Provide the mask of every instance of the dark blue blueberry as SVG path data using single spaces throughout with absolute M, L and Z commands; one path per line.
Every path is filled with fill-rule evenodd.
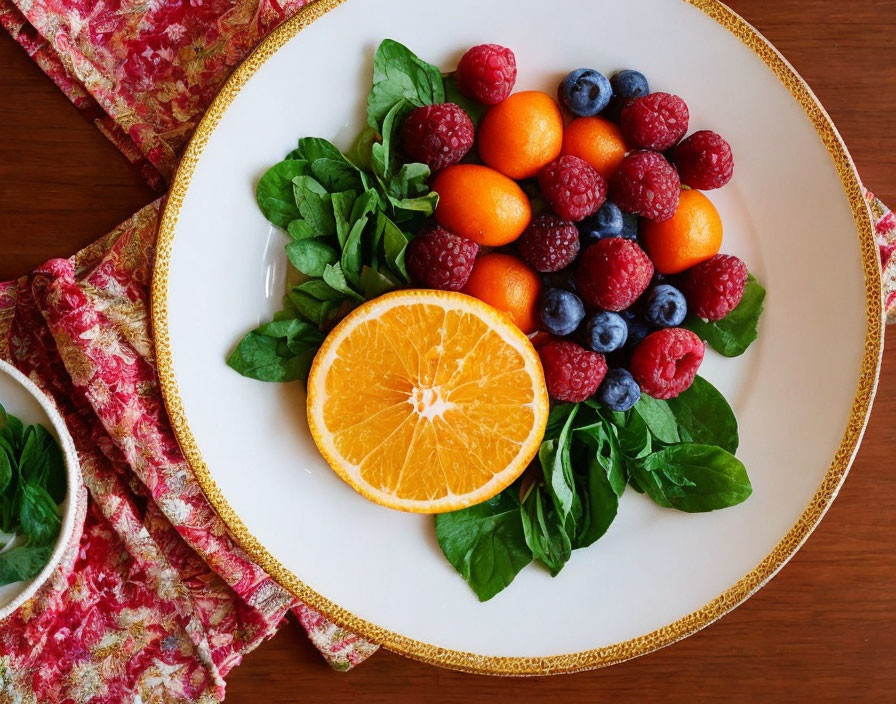
M 584 219 L 578 224 L 580 236 L 594 241 L 605 238 L 621 236 L 624 225 L 624 217 L 620 209 L 613 203 L 608 201 L 601 207 L 597 213 Z
M 675 327 L 682 324 L 687 314 L 687 306 L 684 295 L 676 288 L 667 284 L 662 284 L 651 289 L 647 297 L 644 309 L 645 316 L 650 324 L 658 328 Z
M 637 215 L 625 213 L 623 216 L 623 227 L 621 236 L 625 239 L 634 240 L 638 239 L 639 229 L 639 219 Z
M 627 349 L 632 349 L 638 345 L 651 331 L 651 326 L 643 319 L 630 310 L 619 313 L 626 322 L 628 327 L 628 337 L 626 345 Z
M 613 94 L 610 82 L 604 75 L 595 70 L 582 68 L 571 72 L 561 81 L 558 90 L 558 96 L 561 102 L 573 113 L 579 116 L 595 116 L 606 108 Z
M 606 375 L 597 392 L 598 400 L 612 411 L 625 412 L 631 409 L 638 401 L 641 395 L 641 389 L 629 371 L 622 369 L 611 369 Z
M 614 96 L 623 100 L 629 100 L 641 97 L 650 93 L 649 83 L 643 74 L 634 70 L 623 70 L 613 75 L 610 81 L 613 90 Z
M 596 353 L 608 354 L 620 349 L 625 345 L 628 335 L 628 327 L 626 322 L 619 314 L 611 312 L 599 312 L 588 321 L 586 332 L 586 346 Z
M 560 289 L 550 289 L 543 295 L 541 305 L 540 314 L 542 322 L 546 331 L 558 336 L 565 336 L 574 333 L 584 318 L 585 312 L 583 304 L 579 297 L 568 291 Z

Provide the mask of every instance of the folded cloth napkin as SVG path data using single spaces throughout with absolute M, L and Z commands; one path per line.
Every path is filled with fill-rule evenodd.
M 50 261 L 26 278 L 0 285 L 0 356 L 18 366 L 54 398 L 76 439 L 87 489 L 76 496 L 86 519 L 61 568 L 41 592 L 0 627 L 0 701 L 92 701 L 214 702 L 223 697 L 223 678 L 243 655 L 272 633 L 290 609 L 331 664 L 346 670 L 375 652 L 376 646 L 338 627 L 304 605 L 295 602 L 237 547 L 204 497 L 171 432 L 156 378 L 147 313 L 148 291 L 160 205 L 158 200 L 72 259 Z M 124 152 L 149 183 L 163 190 L 181 150 L 221 82 L 259 39 L 306 3 L 301 0 L 0 0 L 0 22 L 85 115 Z M 890 315 L 896 318 L 896 217 L 869 193 L 868 201 L 876 220 Z

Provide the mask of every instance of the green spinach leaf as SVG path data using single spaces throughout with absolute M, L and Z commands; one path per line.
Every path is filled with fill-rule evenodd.
M 660 442 L 668 444 L 680 442 L 677 419 L 669 407 L 666 401 L 654 399 L 646 394 L 642 394 L 640 399 L 633 409 L 642 419 L 650 431 Z
M 298 270 L 307 276 L 316 277 L 322 276 L 326 267 L 336 263 L 339 259 L 339 255 L 335 249 L 318 238 L 291 241 L 286 247 L 286 253 L 291 264 Z
M 746 500 L 752 494 L 752 487 L 743 464 L 730 453 L 721 448 L 706 445 L 684 444 L 665 448 L 631 464 L 633 475 L 639 484 L 654 501 L 660 505 L 691 513 L 707 512 L 734 506 Z
M 421 60 L 406 47 L 391 39 L 386 39 L 378 46 L 374 59 L 373 86 L 367 103 L 368 124 L 375 129 L 380 129 L 387 113 L 399 102 L 406 101 L 416 107 L 445 102 L 445 95 L 443 81 L 438 68 Z
M 296 202 L 301 215 L 318 235 L 327 236 L 336 236 L 336 224 L 330 195 L 321 183 L 309 176 L 299 176 L 293 179 L 293 189 Z
M 50 559 L 52 552 L 52 546 L 34 546 L 22 545 L 0 554 L 0 585 L 8 584 L 32 579 L 38 575 Z
M 561 431 L 557 438 L 544 441 L 539 451 L 539 458 L 544 474 L 545 482 L 562 521 L 565 523 L 573 510 L 576 498 L 574 478 L 570 456 L 570 448 L 573 431 L 573 424 L 580 406 L 575 406 L 569 414 Z
M 521 516 L 517 485 L 513 486 L 490 500 L 460 511 L 437 515 L 435 519 L 437 538 L 444 555 L 473 589 L 481 601 L 487 601 L 507 587 L 521 570 L 533 560 L 532 552 L 527 543 Z
M 698 376 L 691 387 L 679 396 L 666 402 L 679 424 L 679 432 L 684 429 L 691 443 L 719 446 L 732 454 L 736 453 L 739 443 L 737 420 L 729 404 L 722 394 L 708 381 Z
M 275 165 L 268 170 L 259 181 L 256 187 L 256 199 L 262 212 L 269 221 L 280 228 L 286 229 L 290 222 L 301 216 L 296 200 L 293 187 L 293 179 L 302 176 L 308 171 L 308 163 L 304 160 L 286 160 Z
M 758 322 L 763 310 L 766 290 L 750 274 L 742 301 L 729 315 L 717 322 L 707 322 L 695 316 L 689 316 L 683 325 L 697 334 L 719 353 L 730 358 L 742 355 L 758 337 Z
M 306 379 L 314 357 L 324 337 L 317 326 L 302 320 L 292 319 L 272 322 L 261 326 L 246 335 L 227 360 L 228 365 L 244 376 L 266 382 L 283 382 Z
M 564 527 L 564 522 L 556 510 L 550 497 L 541 486 L 536 486 L 529 493 L 523 503 L 521 515 L 525 538 L 534 558 L 542 562 L 553 577 L 558 574 L 571 556 L 572 543 Z

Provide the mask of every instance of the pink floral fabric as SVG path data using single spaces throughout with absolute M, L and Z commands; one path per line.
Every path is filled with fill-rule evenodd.
M 0 626 L 0 696 L 1 701 L 80 702 L 124 702 L 139 696 L 146 702 L 213 702 L 224 697 L 224 677 L 247 652 L 273 633 L 291 607 L 313 641 L 336 668 L 346 669 L 368 657 L 376 648 L 295 601 L 241 551 L 207 501 L 178 446 L 165 413 L 153 359 L 148 312 L 148 299 L 160 202 L 142 210 L 115 231 L 70 260 L 52 260 L 26 278 L 0 285 L 0 356 L 21 369 L 55 400 L 76 442 L 90 499 L 77 553 L 40 593 Z

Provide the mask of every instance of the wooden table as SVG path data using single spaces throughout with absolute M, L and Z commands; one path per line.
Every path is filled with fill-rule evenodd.
M 896 349 L 886 354 L 880 389 L 865 440 L 845 487 L 818 530 L 785 570 L 745 605 L 706 630 L 661 652 L 605 670 L 571 676 L 513 681 L 447 672 L 382 651 L 350 675 L 329 670 L 294 622 L 254 653 L 229 677 L 228 702 L 415 701 L 477 702 L 568 697 L 570 701 L 646 699 L 788 701 L 896 701 L 896 436 Z M 104 233 L 154 197 L 111 144 L 81 118 L 53 84 L 4 33 L 0 32 L 0 247 L 0 281 L 21 274 L 50 257 L 68 255 Z M 769 37 L 810 83 L 833 116 L 868 186 L 896 205 L 896 0 L 729 0 L 730 4 Z M 532 604 L 532 612 L 519 617 L 537 617 L 541 604 Z M 888 343 L 896 344 L 896 330 L 890 331 Z M 836 335 L 837 320 L 831 320 L 831 335 Z

